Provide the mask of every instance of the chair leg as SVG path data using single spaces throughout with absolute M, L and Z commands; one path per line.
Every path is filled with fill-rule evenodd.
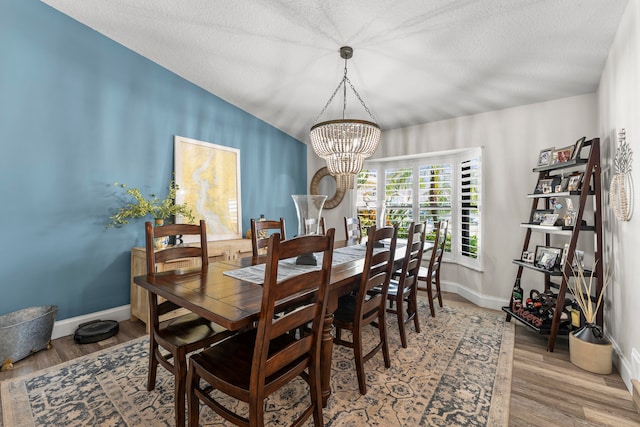
M 399 298 L 400 299 L 396 301 L 397 309 L 396 311 L 399 330 L 400 334 L 401 342 L 403 348 L 408 348 L 404 320 L 403 310 L 402 293 L 398 293 Z
M 433 297 L 432 285 L 432 281 L 427 278 L 426 283 L 426 288 L 429 302 L 430 312 L 432 317 L 435 317 L 435 313 Z
M 185 425 L 185 404 L 186 382 L 187 371 L 186 366 L 186 355 L 184 347 L 178 349 L 177 353 L 174 356 L 174 381 L 175 385 L 174 390 L 174 402 L 176 427 L 181 427 Z
M 319 366 L 312 366 L 309 370 L 310 387 L 311 395 L 311 400 L 314 408 L 313 411 L 314 427 L 324 426 L 323 420 L 322 409 L 322 399 L 321 397 L 322 393 L 321 389 L 320 368 Z
M 197 373 L 194 365 L 190 363 L 187 377 L 186 382 L 187 389 L 188 391 L 187 395 L 188 413 L 188 423 L 189 427 L 198 427 L 199 423 L 199 400 L 195 393 L 195 388 L 199 386 L 200 381 L 200 377 Z
M 442 297 L 441 292 L 440 283 L 440 279 L 439 270 L 436 275 L 436 280 L 435 280 L 437 295 L 438 300 L 440 308 L 441 307 L 443 307 Z
M 409 303 L 411 314 L 413 315 L 414 325 L 416 332 L 419 333 L 421 332 L 420 329 L 418 314 L 417 301 L 417 290 L 414 288 L 410 294 Z
M 383 309 L 379 319 L 380 325 L 378 326 L 380 339 L 382 343 L 382 349 L 385 368 L 391 368 L 391 362 L 388 343 L 387 334 L 386 317 L 386 313 Z
M 364 363 L 362 343 L 362 339 L 359 325 L 354 325 L 353 332 L 353 344 L 354 356 L 359 387 L 359 390 L 362 395 L 366 395 L 366 377 L 364 371 Z
M 147 390 L 151 391 L 155 388 L 156 376 L 158 362 L 156 358 L 156 353 L 158 350 L 158 346 L 153 336 L 152 332 L 150 336 L 149 360 L 148 375 Z

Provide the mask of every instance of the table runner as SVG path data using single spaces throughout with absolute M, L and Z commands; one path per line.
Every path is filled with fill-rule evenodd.
M 315 253 L 318 266 L 302 265 L 296 265 L 296 259 L 293 258 L 279 261 L 277 282 L 292 276 L 300 274 L 313 269 L 320 269 L 323 257 L 323 253 Z M 264 283 L 265 269 L 265 263 L 233 270 L 225 271 L 224 274 L 237 279 L 258 284 Z M 366 250 L 366 244 L 359 244 L 336 249 L 333 254 L 332 267 L 358 259 L 364 258 Z

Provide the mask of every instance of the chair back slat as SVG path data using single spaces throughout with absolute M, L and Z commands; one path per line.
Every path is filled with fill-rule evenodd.
M 172 224 L 159 226 L 155 226 L 150 222 L 145 222 L 145 235 L 147 270 L 147 274 L 156 274 L 156 264 L 184 258 L 199 258 L 202 266 L 208 265 L 208 254 L 206 224 L 205 220 L 200 220 L 199 225 L 187 224 Z M 155 247 L 155 239 L 171 236 L 199 236 L 200 240 L 200 246 L 170 246 L 159 249 Z
M 359 243 L 362 238 L 362 229 L 361 222 L 359 217 L 344 217 L 345 237 L 347 241 L 354 241 Z
M 252 246 L 253 256 L 256 257 L 260 254 L 260 249 L 266 248 L 268 244 L 270 235 L 275 233 L 279 234 L 281 240 L 286 240 L 285 221 L 282 217 L 278 220 L 256 220 L 252 217 L 250 221 Z

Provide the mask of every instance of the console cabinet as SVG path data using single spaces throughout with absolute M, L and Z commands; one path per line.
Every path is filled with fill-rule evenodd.
M 146 290 L 133 282 L 133 277 L 146 274 L 147 270 L 146 263 L 146 251 L 144 247 L 133 247 L 131 251 L 130 303 L 130 317 L 131 321 L 141 320 L 146 326 L 146 331 L 149 332 L 149 316 L 148 295 Z M 208 248 L 209 262 L 230 260 L 252 256 L 252 248 L 250 239 L 235 239 L 231 240 L 209 241 Z M 199 266 L 201 260 L 194 258 L 175 260 L 156 264 L 156 271 L 159 272 Z M 170 313 L 173 317 L 187 313 L 186 309 Z M 164 317 L 160 320 L 166 320 Z

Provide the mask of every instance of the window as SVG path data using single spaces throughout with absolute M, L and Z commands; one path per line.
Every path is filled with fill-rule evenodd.
M 357 215 L 360 219 L 363 232 L 366 236 L 366 230 L 372 225 L 376 225 L 377 213 L 377 169 L 363 169 L 359 174 L 357 178 L 356 203 L 356 209 Z
M 481 228 L 481 148 L 443 156 L 412 156 L 390 159 L 377 159 L 366 163 L 365 168 L 358 176 L 356 209 L 364 227 L 375 223 L 377 218 L 382 216 L 382 222 L 387 225 L 399 224 L 398 237 L 407 237 L 408 226 L 411 221 L 427 222 L 427 240 L 435 239 L 435 224 L 441 220 L 449 220 L 449 227 L 445 259 L 473 268 L 481 270 L 481 252 L 480 248 Z
M 385 218 L 385 224 L 399 224 L 398 237 L 407 238 L 408 226 L 413 219 L 413 168 L 391 168 L 385 170 L 385 201 L 386 205 Z
M 419 210 L 418 221 L 422 222 L 426 221 L 428 233 L 426 238 L 431 241 L 435 240 L 435 225 L 441 220 L 451 220 L 452 198 L 452 168 L 451 163 L 443 163 L 419 166 Z M 446 247 L 447 252 L 451 252 L 450 241 L 449 237 Z M 448 230 L 448 237 L 452 233 Z

